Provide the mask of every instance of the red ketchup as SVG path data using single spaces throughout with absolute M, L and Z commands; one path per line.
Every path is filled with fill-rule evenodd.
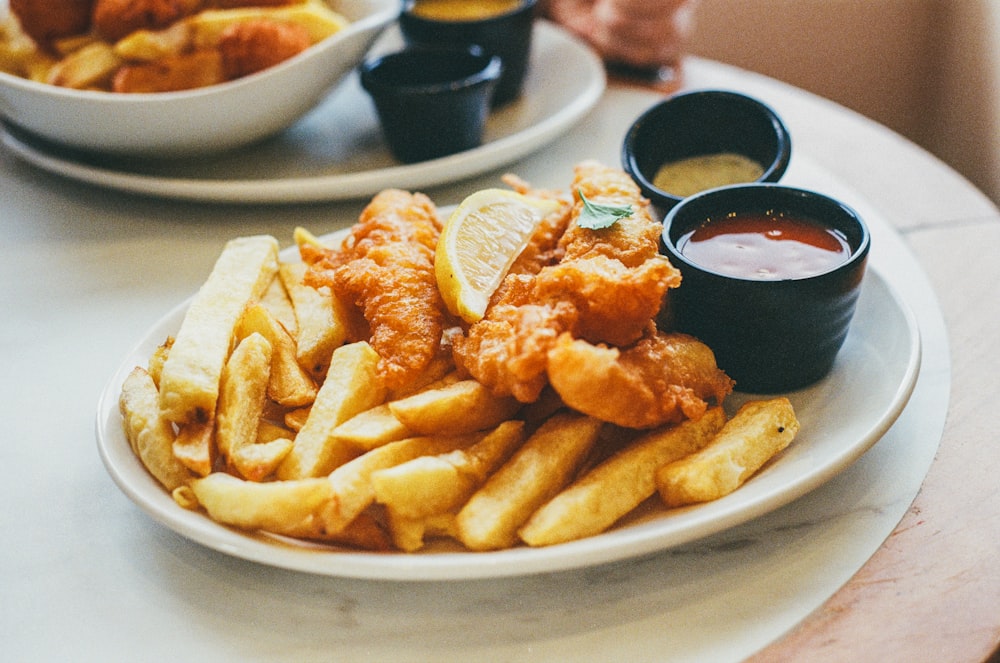
M 718 273 L 747 279 L 770 280 L 796 279 L 827 272 L 846 262 L 850 255 L 850 247 L 845 237 L 839 232 L 810 219 L 777 214 L 751 212 L 727 215 L 709 219 L 681 237 L 677 243 L 679 252 L 693 262 Z

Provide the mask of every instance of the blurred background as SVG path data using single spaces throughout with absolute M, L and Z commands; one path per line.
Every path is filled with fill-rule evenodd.
M 699 0 L 691 53 L 766 74 L 833 100 L 894 129 L 949 164 L 1000 204 L 1000 4 L 994 0 L 752 0 Z

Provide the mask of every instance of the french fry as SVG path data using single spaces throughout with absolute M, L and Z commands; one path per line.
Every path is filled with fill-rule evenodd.
M 468 435 L 445 437 L 416 437 L 390 443 L 359 456 L 335 469 L 329 475 L 328 480 L 336 496 L 325 508 L 322 516 L 326 533 L 336 533 L 343 529 L 363 511 L 375 501 L 375 493 L 371 481 L 372 474 L 378 470 L 388 468 L 421 456 L 445 453 L 471 444 L 477 437 Z
M 193 32 L 190 26 L 184 21 L 180 21 L 160 30 L 139 29 L 120 39 L 113 46 L 114 53 L 122 59 L 137 62 L 149 62 L 158 60 L 165 57 L 178 55 L 190 49 L 193 43 Z
M 318 478 L 290 481 L 257 482 L 244 480 L 225 473 L 217 472 L 190 482 L 190 488 L 197 503 L 217 522 L 248 530 L 261 530 L 291 536 L 319 535 L 323 533 L 322 524 L 317 517 L 323 507 L 333 499 L 333 488 L 325 478 Z M 179 503 L 186 505 L 185 493 L 181 493 Z
M 292 439 L 286 438 L 277 438 L 267 441 L 241 446 L 233 450 L 230 456 L 230 462 L 240 475 L 251 481 L 261 481 L 273 474 L 292 448 L 294 443 Z
M 271 345 L 262 335 L 254 333 L 239 342 L 223 369 L 220 382 L 220 392 L 216 416 L 216 443 L 220 454 L 228 460 L 238 448 L 256 443 L 259 421 L 264 408 L 272 354 Z
M 168 337 L 164 343 L 160 345 L 153 351 L 147 364 L 147 371 L 159 389 L 160 377 L 162 369 L 174 340 L 172 337 Z
M 332 432 L 332 436 L 341 442 L 347 443 L 361 450 L 367 451 L 382 446 L 387 443 L 415 435 L 393 415 L 387 403 L 383 403 L 367 410 L 361 412 L 336 427 Z
M 532 546 L 543 546 L 573 540 L 600 533 L 656 493 L 655 473 L 659 467 L 688 455 L 704 447 L 724 425 L 726 417 L 722 407 L 713 407 L 696 421 L 689 420 L 648 433 L 585 474 L 535 512 L 519 532 L 521 539 Z
M 189 469 L 197 475 L 204 477 L 212 472 L 217 454 L 217 448 L 215 442 L 215 430 L 214 421 L 204 423 L 190 423 L 179 426 L 177 435 L 172 446 L 174 456 Z
M 523 441 L 524 422 L 511 420 L 503 423 L 471 446 L 436 456 L 425 455 L 392 467 L 374 472 L 371 477 L 376 501 L 392 509 L 399 516 L 413 519 L 422 518 L 458 509 L 467 501 L 472 494 L 511 454 Z
M 517 531 L 539 507 L 560 491 L 570 480 L 597 440 L 602 424 L 598 420 L 574 413 L 557 413 L 544 423 L 524 444 L 470 499 L 459 512 L 455 520 L 458 539 L 470 550 L 486 550 L 510 547 L 518 542 Z
M 260 301 L 261 305 L 277 320 L 294 339 L 298 334 L 298 328 L 293 305 L 281 279 L 276 277 L 270 284 Z
M 196 295 L 183 320 L 162 370 L 160 381 L 160 407 L 166 418 L 179 424 L 198 421 L 205 422 L 213 417 L 218 397 L 221 373 L 229 352 L 236 325 L 248 303 L 261 297 L 277 270 L 278 242 L 271 236 L 254 236 L 231 240 L 223 250 L 207 280 Z
M 124 63 L 114 52 L 113 48 L 107 43 L 96 41 L 67 55 L 56 63 L 49 71 L 47 82 L 54 85 L 78 89 L 86 89 L 98 86 L 107 80 Z
M 169 491 L 187 482 L 193 475 L 173 454 L 174 433 L 171 425 L 162 415 L 158 405 L 159 399 L 155 385 L 145 368 L 137 367 L 124 380 L 119 400 L 126 436 L 135 453 L 153 477 Z
M 314 288 L 304 284 L 303 280 L 307 267 L 304 263 L 282 263 L 279 274 L 293 306 L 298 328 L 297 341 L 297 355 L 299 363 L 317 379 L 321 379 L 327 370 L 332 352 L 346 342 L 349 326 L 346 308 L 337 296 L 332 295 L 328 287 Z
M 400 550 L 407 552 L 415 552 L 424 546 L 425 538 L 429 536 L 445 536 L 456 539 L 455 518 L 454 513 L 441 513 L 426 517 L 414 518 L 408 518 L 397 513 L 391 508 L 386 509 L 386 518 L 393 544 Z
M 202 11 L 185 19 L 193 32 L 193 42 L 196 47 L 208 47 L 217 44 L 222 33 L 233 24 L 250 20 L 265 19 L 301 25 L 307 29 L 312 43 L 316 43 L 334 34 L 347 25 L 347 20 L 324 3 L 311 0 L 304 3 L 287 5 L 276 7 L 241 7 L 230 9 L 211 9 Z
M 297 432 L 301 430 L 307 420 L 312 407 L 310 406 L 299 408 L 286 412 L 283 418 L 284 425 L 293 431 Z
M 333 437 L 332 432 L 338 425 L 358 413 L 381 403 L 385 396 L 385 389 L 376 373 L 379 356 L 365 341 L 342 346 L 333 353 L 328 373 L 310 409 L 308 417 L 297 434 L 293 448 L 277 470 L 279 479 L 297 479 L 323 476 L 359 454 L 356 448 Z
M 800 427 L 792 406 L 786 397 L 750 402 L 743 405 L 708 445 L 696 453 L 663 466 L 656 472 L 656 484 L 663 502 L 670 507 L 719 499 L 737 489 L 771 458 L 790 444 Z
M 270 343 L 272 350 L 269 382 L 267 388 L 268 396 L 274 401 L 287 407 L 298 407 L 312 403 L 316 396 L 317 388 L 311 376 L 302 368 L 297 359 L 295 340 L 262 304 L 253 304 L 243 314 L 237 328 L 237 335 L 242 338 L 254 333 L 261 335 Z
M 452 435 L 482 430 L 493 427 L 510 418 L 522 406 L 515 398 L 494 396 L 488 389 L 476 380 L 467 379 L 439 388 L 428 389 L 405 398 L 389 402 L 389 408 L 393 415 L 409 429 L 419 434 L 431 434 Z

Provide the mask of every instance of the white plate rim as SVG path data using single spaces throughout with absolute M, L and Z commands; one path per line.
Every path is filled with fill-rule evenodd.
M 863 296 L 875 296 L 882 310 L 899 315 L 906 338 L 905 365 L 896 366 L 899 379 L 875 416 L 862 422 L 865 431 L 839 451 L 828 455 L 791 480 L 775 485 L 767 478 L 755 479 L 731 495 L 713 502 L 670 512 L 647 522 L 619 527 L 594 537 L 543 548 L 521 548 L 492 552 L 371 553 L 302 544 L 287 544 L 267 535 L 243 532 L 212 522 L 205 514 L 181 509 L 137 460 L 122 431 L 118 400 L 121 384 L 134 365 L 144 364 L 153 348 L 171 331 L 175 331 L 191 300 L 185 300 L 160 319 L 127 355 L 102 392 L 97 409 L 96 434 L 99 453 L 107 471 L 121 490 L 147 515 L 186 538 L 223 553 L 272 566 L 328 576 L 401 581 L 466 580 L 518 576 L 588 567 L 658 552 L 708 536 L 759 517 L 789 503 L 822 485 L 857 460 L 887 432 L 903 411 L 915 387 L 921 364 L 921 336 L 914 312 L 873 264 L 865 277 Z M 282 252 L 283 260 L 294 259 L 294 246 Z M 854 324 L 848 339 L 849 344 L 859 326 Z M 772 466 L 780 468 L 781 455 Z M 828 378 L 809 389 L 820 388 Z
M 411 189 L 424 188 L 456 181 L 455 173 L 466 179 L 514 161 L 540 149 L 579 122 L 597 103 L 605 91 L 607 82 L 603 63 L 594 51 L 576 36 L 547 20 L 537 20 L 535 38 L 540 45 L 565 50 L 565 56 L 583 69 L 585 75 L 575 79 L 579 84 L 575 97 L 567 99 L 552 113 L 536 123 L 488 142 L 474 149 L 424 162 L 346 173 L 271 179 L 202 179 L 138 174 L 92 164 L 60 154 L 59 150 L 14 133 L 6 126 L 0 135 L 3 144 L 17 156 L 43 170 L 85 183 L 126 192 L 183 200 L 236 203 L 301 203 L 358 199 L 388 187 Z M 556 58 L 539 58 L 532 61 L 533 76 L 560 75 L 551 69 Z

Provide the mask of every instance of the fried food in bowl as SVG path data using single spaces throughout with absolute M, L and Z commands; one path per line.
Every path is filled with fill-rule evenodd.
M 160 20 L 155 12 L 146 15 L 147 23 L 128 20 L 136 12 L 116 15 L 122 26 L 104 17 L 98 31 L 98 10 L 116 3 L 100 0 L 93 3 L 93 19 L 86 35 L 65 35 L 80 27 L 47 20 L 37 4 L 30 25 L 20 26 L 14 13 L 0 25 L 0 113 L 5 124 L 59 147 L 120 156 L 168 158 L 219 152 L 255 142 L 285 129 L 314 107 L 357 66 L 374 40 L 398 15 L 398 4 L 391 0 L 294 0 L 277 6 L 273 1 L 207 2 L 196 0 L 172 3 L 180 14 Z M 293 18 L 318 12 L 338 17 L 339 25 L 310 32 L 313 22 Z M 113 43 L 100 38 L 105 30 L 117 38 Z M 62 57 L 60 51 L 72 52 L 72 57 Z

